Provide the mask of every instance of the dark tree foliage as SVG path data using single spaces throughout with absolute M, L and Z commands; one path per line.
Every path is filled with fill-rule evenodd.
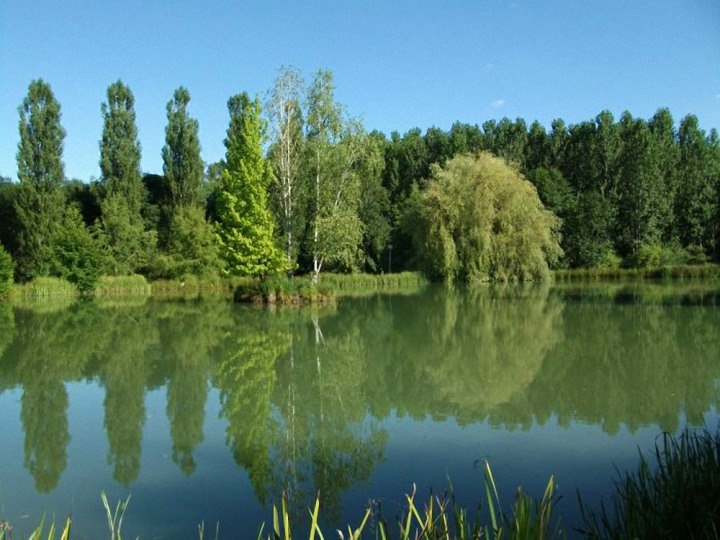
M 16 194 L 15 207 L 19 223 L 18 248 L 18 274 L 23 280 L 37 276 L 50 275 L 53 264 L 54 239 L 62 220 L 65 199 L 61 186 L 64 180 L 64 167 L 62 155 L 65 132 L 60 123 L 61 114 L 60 105 L 56 99 L 49 84 L 40 79 L 30 83 L 27 96 L 19 110 L 20 117 L 19 126 L 20 140 L 17 153 L 18 175 L 20 185 Z

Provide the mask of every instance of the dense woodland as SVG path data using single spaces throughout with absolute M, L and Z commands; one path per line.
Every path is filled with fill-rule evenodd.
M 299 71 L 283 68 L 263 98 L 244 93 L 229 97 L 225 160 L 208 164 L 202 161 L 197 122 L 189 113 L 190 93 L 178 87 L 168 104 L 162 171 L 141 172 L 133 93 L 121 80 L 109 85 L 101 111 L 105 124 L 99 136 L 100 179 L 67 179 L 64 172 L 61 109 L 48 82 L 33 80 L 19 109 L 18 182 L 4 177 L 0 183 L 0 272 L 21 282 L 45 275 L 65 278 L 88 291 L 100 275 L 142 274 L 150 279 L 215 278 L 225 275 L 265 276 L 277 273 L 311 273 L 316 280 L 322 270 L 384 272 L 418 269 L 445 280 L 532 279 L 543 273 L 523 260 L 524 256 L 552 267 L 587 268 L 635 267 L 701 263 L 720 259 L 720 143 L 715 128 L 706 133 L 692 114 L 676 122 L 668 109 L 661 109 L 648 121 L 624 112 L 618 120 L 606 110 L 593 119 L 571 125 L 557 118 L 548 130 L 537 121 L 529 125 L 522 119 L 489 120 L 481 125 L 454 123 L 449 130 L 433 127 L 389 134 L 368 131 L 335 100 L 332 73 L 320 70 L 306 86 Z M 467 170 L 498 171 L 495 184 L 479 173 L 479 180 L 463 185 Z M 500 237 L 502 231 L 538 231 Z M 538 219 L 527 221 L 528 211 Z

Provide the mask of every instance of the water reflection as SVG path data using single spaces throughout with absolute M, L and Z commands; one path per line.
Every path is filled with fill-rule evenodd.
M 67 309 L 44 312 L 0 306 L 0 391 L 21 387 L 20 416 L 24 431 L 23 465 L 34 478 L 37 492 L 54 491 L 67 464 L 70 438 L 67 383 L 83 380 L 94 381 L 104 390 L 104 426 L 113 478 L 122 485 L 131 485 L 142 477 L 141 463 L 148 391 L 164 387 L 170 437 L 168 453 L 183 475 L 192 475 L 198 466 L 196 450 L 203 441 L 209 395 L 216 388 L 220 399 L 219 414 L 226 423 L 225 442 L 237 466 L 246 472 L 256 496 L 263 504 L 287 493 L 293 512 L 301 515 L 319 491 L 329 520 L 341 514 L 342 494 L 371 478 L 392 435 L 380 425 L 390 415 L 436 420 L 452 417 L 462 426 L 485 421 L 505 429 L 526 429 L 555 417 L 563 425 L 578 422 L 599 425 L 609 434 L 655 424 L 674 432 L 682 414 L 699 423 L 702 414 L 718 402 L 717 381 L 720 377 L 720 316 L 712 301 L 718 292 L 685 291 L 681 296 L 668 294 L 669 289 L 585 288 L 499 288 L 449 289 L 433 287 L 418 295 L 375 296 L 345 301 L 332 310 L 264 310 L 209 301 L 147 303 L 135 306 L 103 306 L 84 302 Z

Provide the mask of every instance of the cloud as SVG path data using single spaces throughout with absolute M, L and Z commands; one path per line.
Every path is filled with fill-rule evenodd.
M 499 108 L 505 105 L 506 102 L 505 99 L 497 99 L 491 103 L 491 106 L 494 108 Z

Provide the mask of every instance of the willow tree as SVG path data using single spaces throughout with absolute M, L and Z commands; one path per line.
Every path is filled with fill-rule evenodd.
M 549 265 L 558 260 L 562 253 L 559 243 L 560 220 L 543 206 L 534 187 L 514 168 L 506 164 L 502 159 L 484 153 L 477 156 L 456 156 L 442 168 L 435 167 L 428 188 L 421 198 L 418 207 L 419 217 L 415 240 L 426 270 L 432 277 L 450 281 L 479 282 L 483 281 L 540 280 L 549 277 Z
M 230 123 L 225 143 L 227 148 L 226 164 L 216 196 L 216 210 L 217 216 L 216 235 L 222 256 L 228 264 L 228 273 L 240 275 L 261 276 L 278 272 L 290 266 L 283 260 L 282 254 L 275 246 L 273 240 L 274 221 L 269 208 L 267 191 L 272 177 L 270 166 L 263 156 L 262 146 L 264 133 L 264 123 L 261 117 L 261 107 L 258 99 L 251 101 L 246 92 L 229 98 Z

